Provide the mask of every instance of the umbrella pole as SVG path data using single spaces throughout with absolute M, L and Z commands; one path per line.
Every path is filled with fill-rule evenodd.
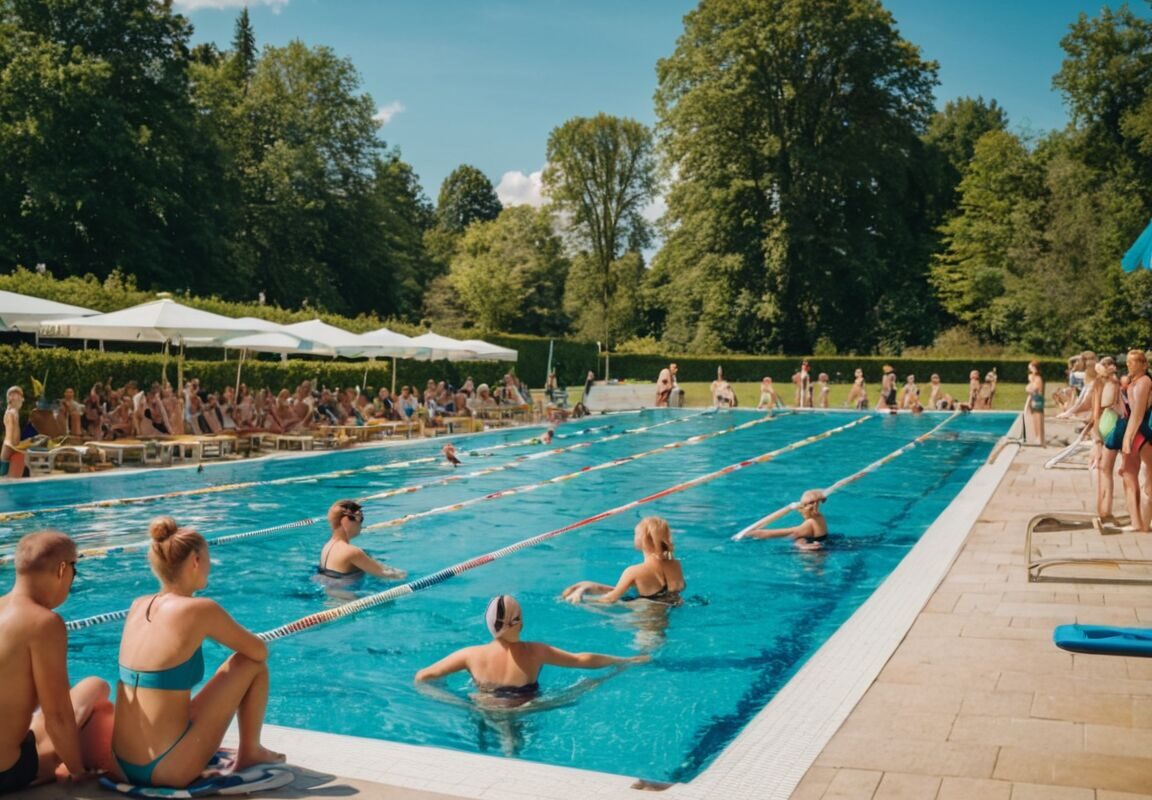
M 246 353 L 246 349 L 241 349 L 238 360 L 237 365 L 236 379 L 234 393 L 234 400 L 239 399 L 239 393 L 241 372 Z
M 392 359 L 391 392 L 393 397 L 395 397 L 396 387 L 396 375 L 397 359 L 394 355 Z

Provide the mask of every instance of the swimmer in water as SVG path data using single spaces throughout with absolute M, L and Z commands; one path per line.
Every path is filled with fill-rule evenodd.
M 457 452 L 455 446 L 451 443 L 446 443 L 442 449 L 442 452 L 448 462 L 454 467 L 458 466 L 462 463 L 457 456 Z
M 563 599 L 575 604 L 582 602 L 587 594 L 591 602 L 610 603 L 621 601 L 647 600 L 668 605 L 680 605 L 680 595 L 686 584 L 681 564 L 675 557 L 670 528 L 667 522 L 660 517 L 650 516 L 640 521 L 634 531 L 634 547 L 643 553 L 644 561 L 624 569 L 615 587 L 590 581 L 581 581 L 566 588 L 562 594 Z
M 587 652 L 571 653 L 540 642 L 521 642 L 523 626 L 522 610 L 515 598 L 509 595 L 499 595 L 491 600 L 485 613 L 485 622 L 492 639 L 489 643 L 460 649 L 433 664 L 418 671 L 414 677 L 417 682 L 431 681 L 461 671 L 468 671 L 480 693 L 512 701 L 511 705 L 523 705 L 539 694 L 538 678 L 543 665 L 583 669 L 595 669 L 615 665 L 643 663 L 651 659 L 646 655 L 626 657 Z
M 775 529 L 756 529 L 747 533 L 745 537 L 759 539 L 791 537 L 796 547 L 802 550 L 819 550 L 823 548 L 828 538 L 828 528 L 826 520 L 819 507 L 827 499 L 820 489 L 812 489 L 804 492 L 799 503 L 796 507 L 804 521 L 798 526 Z
M 353 500 L 342 500 L 337 502 L 328 510 L 328 520 L 332 535 L 322 549 L 317 575 L 338 580 L 356 578 L 366 574 L 393 580 L 401 580 L 407 576 L 406 572 L 378 562 L 350 541 L 360 534 L 365 516 L 360 505 Z

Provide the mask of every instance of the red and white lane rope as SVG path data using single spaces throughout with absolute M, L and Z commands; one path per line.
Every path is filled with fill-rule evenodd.
M 837 481 L 821 491 L 826 498 L 845 486 L 875 471 L 889 462 L 909 451 L 930 437 L 962 413 L 957 411 L 938 425 L 899 448 L 859 470 Z M 764 527 L 789 513 L 799 508 L 799 503 L 794 501 L 787 504 L 752 524 L 747 526 L 731 537 L 733 541 L 738 541 L 746 537 L 750 532 Z
M 472 569 L 492 562 L 560 535 L 711 481 L 754 465 L 770 461 L 782 454 L 795 450 L 865 422 L 872 417 L 860 417 L 852 422 L 794 442 L 782 448 L 733 464 L 583 519 L 446 568 L 418 579 L 334 608 L 315 613 L 257 635 L 265 641 L 272 641 L 322 625 L 342 619 L 438 584 Z
M 527 493 L 546 486 L 566 481 L 598 471 L 618 467 L 650 456 L 695 444 L 720 436 L 750 428 L 776 418 L 769 416 L 749 421 L 737 426 L 697 435 L 643 452 L 617 458 L 599 464 L 582 467 L 578 470 L 536 482 L 493 492 L 488 494 L 449 504 L 407 514 L 403 516 L 365 526 L 363 531 L 373 531 L 405 524 L 413 520 L 444 513 L 454 512 L 481 503 Z
M 467 478 L 490 474 L 519 465 L 525 461 L 557 454 L 620 438 L 627 434 L 646 432 L 665 425 L 690 419 L 708 412 L 702 412 L 643 427 L 627 429 L 621 434 L 616 434 L 593 441 L 522 456 L 507 464 L 485 469 L 462 475 L 456 475 L 419 485 L 402 487 L 359 498 L 358 502 L 416 492 L 422 489 L 447 484 Z M 313 517 L 264 528 L 216 537 L 207 541 L 211 546 L 223 545 L 256 537 L 312 525 L 319 521 Z M 77 551 L 80 558 L 96 558 L 114 554 L 143 551 L 150 546 L 150 539 L 120 545 L 82 548 Z M 602 430 L 612 426 L 599 426 L 566 435 L 571 436 L 580 435 L 589 431 Z M 14 554 L 0 556 L 0 565 L 14 561 Z M 511 444 L 493 446 L 500 449 Z M 431 460 L 438 460 L 442 457 L 438 456 Z M 367 530 L 378 526 L 368 526 Z M 390 524 L 401 524 L 394 521 Z
M 148 503 L 169 499 L 227 492 L 265 486 L 273 486 L 338 478 L 368 472 L 377 472 L 439 461 L 441 456 L 433 455 L 380 464 L 307 475 L 255 481 L 236 482 L 126 498 L 117 498 L 31 510 L 0 513 L 0 521 L 26 519 L 37 515 L 78 510 L 92 510 L 123 505 Z M 475 449 L 471 452 L 487 454 L 508 448 L 539 444 L 539 435 L 528 438 Z M 602 425 L 558 435 L 554 438 L 562 439 L 610 429 L 614 425 Z

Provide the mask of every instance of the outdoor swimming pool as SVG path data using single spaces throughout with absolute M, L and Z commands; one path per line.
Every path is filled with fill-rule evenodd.
M 790 444 L 801 445 L 778 456 L 566 533 L 344 621 L 304 631 L 272 643 L 270 723 L 494 754 L 662 780 L 688 781 L 712 759 L 881 582 L 970 477 L 1012 421 L 1008 415 L 966 415 L 952 420 L 924 443 L 831 496 L 825 510 L 838 541 L 824 553 L 799 553 L 783 541 L 731 542 L 730 535 L 811 487 L 831 485 L 944 422 L 942 415 L 874 417 L 806 444 L 809 438 L 860 419 L 854 414 L 785 414 L 761 424 L 752 412 L 705 413 L 685 411 L 598 418 L 589 425 L 614 427 L 557 440 L 558 454 L 525 440 L 525 430 L 481 434 L 460 445 L 466 464 L 453 473 L 437 456 L 438 441 L 285 460 L 44 483 L 14 487 L 0 501 L 8 512 L 252 481 L 273 483 L 136 504 L 73 508 L 0 521 L 0 557 L 21 534 L 50 525 L 72 533 L 84 547 L 140 541 L 153 514 L 164 512 L 212 537 L 320 517 L 333 500 L 428 484 L 427 488 L 365 503 L 366 525 L 473 500 L 463 507 L 367 533 L 359 540 L 376 556 L 421 576 Z M 546 669 L 540 678 L 548 698 L 574 696 L 569 704 L 537 713 L 484 712 L 422 693 L 413 686 L 412 673 L 455 648 L 486 640 L 482 613 L 491 594 L 514 593 L 524 606 L 526 639 L 543 639 L 566 649 L 653 654 L 653 662 L 617 674 Z M 210 593 L 250 629 L 264 631 L 340 602 L 309 579 L 326 529 L 321 523 L 214 547 Z M 610 583 L 633 560 L 631 528 L 647 513 L 668 518 L 689 584 L 683 607 L 595 610 L 559 602 L 559 590 L 582 577 Z M 60 610 L 70 620 L 118 609 L 155 586 L 142 552 L 84 559 L 72 599 Z M 71 672 L 114 678 L 120 625 L 113 623 L 71 633 Z M 583 470 L 695 437 L 707 437 L 606 469 Z M 446 683 L 456 701 L 467 696 L 466 678 Z M 536 489 L 481 501 L 493 492 L 522 486 Z M 362 596 L 388 587 L 371 579 L 357 590 Z M 209 663 L 218 663 L 223 651 L 209 650 Z M 539 485 L 560 474 L 574 478 Z

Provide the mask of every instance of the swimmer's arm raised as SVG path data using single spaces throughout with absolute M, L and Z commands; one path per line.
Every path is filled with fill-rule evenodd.
M 769 529 L 759 529 L 748 532 L 745 538 L 754 538 L 759 539 L 793 537 L 798 538 L 809 535 L 815 527 L 811 520 L 805 520 L 801 525 L 787 528 Z
M 453 673 L 468 669 L 468 659 L 470 652 L 475 648 L 464 648 L 454 652 L 437 662 L 418 671 L 415 676 L 415 681 L 420 682 L 438 679 Z
M 620 664 L 646 663 L 650 660 L 650 656 L 644 655 L 625 657 L 589 652 L 573 653 L 541 643 L 534 643 L 533 647 L 535 655 L 541 664 L 572 668 L 593 669 Z
M 561 597 L 571 603 L 578 603 L 582 601 L 584 594 L 588 593 L 593 594 L 601 594 L 612 591 L 613 587 L 605 584 L 602 584 L 591 581 L 580 581 L 566 588 L 562 593 Z

